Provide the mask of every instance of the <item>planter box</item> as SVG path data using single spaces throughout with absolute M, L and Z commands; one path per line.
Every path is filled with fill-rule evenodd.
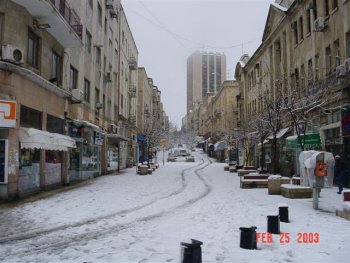
M 301 186 L 286 184 L 282 184 L 281 187 L 281 195 L 287 198 L 293 199 L 312 198 L 313 191 L 312 188 L 305 186 Z
M 261 188 L 267 188 L 268 186 L 268 180 L 266 179 L 242 179 L 240 182 L 240 188 L 244 189 Z
M 228 166 L 224 166 L 224 171 L 229 171 L 229 166 L 227 165 Z
M 229 172 L 232 173 L 238 172 L 237 171 L 237 170 L 235 166 L 230 166 L 229 168 Z
M 249 170 L 239 169 L 241 170 L 237 170 L 238 176 L 242 176 L 250 173 L 256 173 L 256 170 Z

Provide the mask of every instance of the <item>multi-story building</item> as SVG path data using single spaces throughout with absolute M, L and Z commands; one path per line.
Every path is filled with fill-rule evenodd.
M 69 48 L 80 50 L 83 46 L 82 35 L 82 27 L 79 16 L 65 1 L 13 1 L 5 0 L 0 2 L 0 44 L 2 48 L 0 66 L 0 105 L 2 113 L 0 119 L 0 198 L 9 199 L 43 189 L 69 182 L 68 169 L 68 151 L 76 146 L 76 142 L 66 135 L 68 127 L 66 120 L 70 105 L 73 101 L 69 84 L 72 79 L 66 72 L 64 67 L 67 63 L 69 54 L 65 51 Z
M 216 94 L 220 87 L 223 81 L 226 80 L 226 57 L 223 53 L 200 51 L 195 51 L 187 60 L 187 114 L 189 111 L 194 109 L 195 105 L 201 103 L 206 96 Z
M 5 113 L 0 120 L 0 148 L 2 159 L 0 169 L 0 198 L 6 199 L 77 180 L 82 180 L 127 167 L 129 157 L 134 157 L 136 146 L 136 104 L 137 62 L 138 52 L 123 10 L 119 0 L 105 1 L 34 0 L 30 1 L 16 0 L 5 0 L 0 2 L 0 44 L 1 48 L 0 69 L 0 111 Z
M 282 111 L 280 129 L 276 134 L 279 141 L 279 159 L 286 163 L 296 163 L 298 153 L 301 149 L 297 144 L 297 136 L 283 139 L 289 132 L 298 135 L 302 133 L 309 134 L 310 141 L 306 140 L 303 149 L 324 149 L 340 155 L 350 163 L 349 141 L 344 122 L 348 115 L 347 107 L 349 100 L 347 59 L 350 55 L 349 51 L 350 35 L 349 15 L 350 5 L 348 1 L 286 1 L 280 0 L 271 5 L 269 11 L 261 44 L 249 60 L 245 57 L 237 64 L 235 76 L 240 86 L 240 92 L 238 99 L 240 114 L 240 124 L 247 123 L 254 120 L 254 116 L 266 111 L 266 105 L 261 102 L 261 94 L 268 94 L 275 102 L 283 100 L 280 104 L 286 109 Z M 288 107 L 305 108 L 303 120 L 295 125 L 293 116 L 288 112 Z M 295 166 L 289 169 L 283 169 L 289 175 L 299 172 Z M 293 153 L 294 149 L 287 151 L 283 150 L 294 145 L 296 149 L 296 155 Z M 309 105 L 318 102 L 315 107 L 308 109 Z M 256 165 L 258 160 L 252 160 Z

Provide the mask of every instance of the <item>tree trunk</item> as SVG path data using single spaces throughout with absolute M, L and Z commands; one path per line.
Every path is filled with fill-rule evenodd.
M 261 169 L 263 172 L 265 165 L 265 148 L 263 143 L 264 141 L 263 137 L 261 137 L 261 150 L 260 163 Z

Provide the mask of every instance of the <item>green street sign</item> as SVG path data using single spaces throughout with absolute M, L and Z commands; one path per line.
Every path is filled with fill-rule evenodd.
M 304 134 L 299 136 L 298 135 L 299 139 L 295 136 L 287 137 L 286 142 L 286 147 L 290 149 L 294 149 L 301 148 L 300 145 L 300 140 L 303 145 L 304 143 L 304 147 L 316 147 L 320 146 L 321 142 L 319 133 L 313 133 L 311 134 Z

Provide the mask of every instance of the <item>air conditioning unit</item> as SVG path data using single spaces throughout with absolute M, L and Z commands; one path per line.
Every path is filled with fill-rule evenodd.
M 98 102 L 95 103 L 95 108 L 97 109 L 101 109 L 103 107 L 102 103 Z
M 106 82 L 112 82 L 112 73 L 111 72 L 107 72 L 106 75 Z
M 113 0 L 106 0 L 106 5 L 105 3 L 106 9 L 113 9 L 114 7 L 113 1 L 114 2 Z
M 110 131 L 113 133 L 118 133 L 118 126 L 114 124 L 111 124 L 110 127 Z
M 341 66 L 337 66 L 336 69 L 336 76 L 337 78 L 341 78 L 345 77 L 346 73 L 345 65 L 339 65 Z
M 78 89 L 72 89 L 72 99 L 73 101 L 77 101 L 78 102 L 83 101 L 84 97 L 84 92 L 82 90 Z
M 10 62 L 16 64 L 22 64 L 23 62 L 23 50 L 14 46 L 8 44 L 2 46 L 2 60 Z
M 327 26 L 326 21 L 324 17 L 318 17 L 314 22 L 314 30 L 315 32 L 319 32 L 323 31 L 326 27 Z
M 346 58 L 348 59 L 345 59 L 344 64 L 346 73 L 347 72 L 349 72 L 350 70 L 350 58 Z

